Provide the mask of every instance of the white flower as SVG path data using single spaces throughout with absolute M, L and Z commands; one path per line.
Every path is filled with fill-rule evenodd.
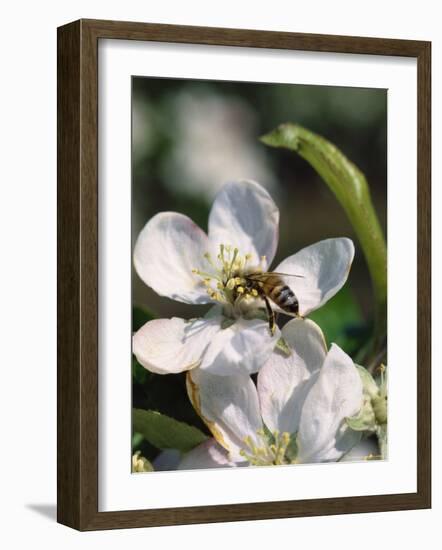
M 352 430 L 345 420 L 359 412 L 363 401 L 363 391 L 361 378 L 351 358 L 334 343 L 327 353 L 322 332 L 316 324 L 309 320 L 293 319 L 282 330 L 282 335 L 291 351 L 289 356 L 276 349 L 259 373 L 256 387 L 250 377 L 240 374 L 229 377 L 221 377 L 199 370 L 189 372 L 187 376 L 189 395 L 194 406 L 213 433 L 218 451 L 222 447 L 228 454 L 222 456 L 223 466 L 227 461 L 238 463 L 245 461 L 253 465 L 326 462 L 340 460 L 360 439 L 361 433 Z M 204 455 L 201 448 L 196 448 L 186 456 L 185 466 L 189 467 L 193 460 L 200 464 L 204 463 Z M 212 449 L 212 462 L 215 454 Z
M 205 317 L 188 321 L 177 318 L 148 321 L 133 337 L 133 350 L 139 362 L 150 371 L 158 373 L 177 373 L 198 367 L 217 375 L 246 374 L 257 372 L 270 356 L 279 337 L 279 329 L 272 335 L 268 329 L 268 324 L 257 311 L 264 305 L 261 299 L 249 295 L 239 296 L 241 278 L 249 273 L 268 270 L 276 251 L 278 240 L 279 211 L 269 194 L 257 182 L 243 181 L 225 185 L 216 197 L 209 216 L 208 235 L 184 215 L 172 212 L 159 213 L 148 222 L 138 237 L 134 251 L 134 262 L 137 273 L 145 283 L 160 295 L 189 304 L 216 304 Z M 303 316 L 321 306 L 339 290 L 346 281 L 354 253 L 353 242 L 346 238 L 325 240 L 308 247 L 284 260 L 275 270 L 301 277 L 290 279 L 290 288 L 294 291 L 299 302 L 299 314 Z

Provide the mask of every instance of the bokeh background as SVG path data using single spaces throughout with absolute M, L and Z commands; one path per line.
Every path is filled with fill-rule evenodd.
M 205 230 L 212 200 L 224 182 L 240 179 L 254 179 L 267 188 L 280 209 L 280 241 L 274 264 L 304 247 L 325 238 L 347 236 L 355 241 L 356 255 L 347 285 L 328 305 L 311 316 L 321 325 L 329 341 L 334 341 L 354 356 L 368 335 L 372 320 L 372 292 L 368 271 L 352 227 L 337 200 L 306 161 L 289 151 L 266 147 L 258 138 L 284 122 L 297 123 L 331 141 L 366 174 L 374 204 L 382 226 L 386 231 L 387 192 L 387 91 L 381 89 L 189 80 L 134 77 L 132 81 L 132 244 L 146 222 L 159 211 L 177 211 L 189 216 Z M 153 408 L 206 430 L 189 405 L 184 386 L 184 378 L 176 375 L 154 376 L 140 368 L 135 371 L 133 400 L 135 407 Z M 145 308 L 156 317 L 178 316 L 188 318 L 202 315 L 208 307 L 182 304 L 158 296 L 143 283 L 133 270 L 133 305 Z M 156 453 L 138 438 L 133 447 L 151 459 Z M 137 309 L 134 315 L 134 330 L 147 318 Z

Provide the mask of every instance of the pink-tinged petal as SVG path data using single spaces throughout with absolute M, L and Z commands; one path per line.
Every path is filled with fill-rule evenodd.
M 287 278 L 287 283 L 297 296 L 299 303 L 299 313 L 303 316 L 320 307 L 338 292 L 346 282 L 354 255 L 354 244 L 349 238 L 338 238 L 324 240 L 307 247 L 287 258 L 276 267 L 273 271 L 302 276 Z
M 188 321 L 178 318 L 153 320 L 148 322 L 133 335 L 133 352 L 140 364 L 150 371 L 159 374 L 176 373 L 189 370 L 199 366 L 202 356 L 210 341 L 220 329 L 220 317 L 208 319 L 206 318 Z
M 282 330 L 281 335 L 290 350 L 290 356 L 277 348 L 259 372 L 257 384 L 262 416 L 267 427 L 272 431 L 294 433 L 298 431 L 301 412 L 304 401 L 312 384 L 316 380 L 316 376 L 325 359 L 327 351 L 324 336 L 319 326 L 309 320 L 295 319 L 288 322 Z
M 208 295 L 200 277 L 193 273 L 191 269 L 198 269 L 206 272 L 210 267 L 203 255 L 208 252 L 208 239 L 206 234 L 189 218 L 181 214 L 170 212 L 162 212 L 153 217 L 146 225 L 140 233 L 137 239 L 134 250 L 134 263 L 137 273 L 144 282 L 160 295 L 185 303 L 205 304 L 212 301 Z
M 238 465 L 229 459 L 228 453 L 222 446 L 217 443 L 215 439 L 211 439 L 199 445 L 184 455 L 177 468 L 179 470 L 205 469 L 216 468 L 236 467 Z
M 249 376 L 245 375 L 219 376 L 211 374 L 201 369 L 196 369 L 187 373 L 187 390 L 192 404 L 209 428 L 219 444 L 228 451 L 230 460 L 237 462 L 245 461 L 240 452 L 244 447 L 244 438 L 249 437 L 258 442 L 256 434 L 262 427 L 257 391 L 253 382 Z
M 251 374 L 257 372 L 264 364 L 270 356 L 279 338 L 279 331 L 277 327 L 273 336 L 270 333 L 268 322 L 258 319 L 250 320 L 239 318 L 232 324 L 216 333 L 213 337 L 204 353 L 200 367 L 213 374 L 224 376 L 230 376 L 239 373 Z
M 345 419 L 358 413 L 361 407 L 363 398 L 363 390 L 360 376 L 350 357 L 336 345 L 332 344 L 318 378 L 307 395 L 302 409 L 298 435 L 298 460 L 304 463 L 334 461 L 338 460 L 352 448 L 360 439 L 360 433 L 352 430 L 345 424 Z
M 277 248 L 278 240 L 279 210 L 266 190 L 256 182 L 244 180 L 243 181 L 226 183 L 216 197 L 209 216 L 209 238 L 212 252 L 218 254 L 220 244 L 228 245 L 239 249 L 239 254 L 243 256 L 247 254 L 252 255 L 249 265 L 258 266 L 262 256 L 266 256 L 265 269 L 270 264 L 274 257 Z

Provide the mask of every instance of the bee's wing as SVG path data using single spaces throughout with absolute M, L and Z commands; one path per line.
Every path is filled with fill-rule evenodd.
M 275 275 L 271 272 L 258 272 L 256 273 L 252 273 L 247 275 L 247 279 L 259 284 L 262 290 L 267 294 L 271 292 L 274 288 L 283 284 L 284 284 L 282 280 L 279 276 Z
M 265 285 L 271 287 L 277 286 L 281 284 L 281 282 L 284 283 L 287 277 L 304 278 L 304 275 L 291 274 L 276 272 L 264 272 L 262 273 L 253 273 L 248 275 L 247 277 L 252 280 L 261 282 Z
M 292 277 L 301 278 L 305 278 L 305 276 L 304 275 L 296 274 L 292 274 L 277 272 L 271 272 L 271 274 L 282 277 Z
M 282 309 L 278 304 L 271 296 L 272 290 L 278 287 L 282 288 L 285 285 L 289 286 L 290 290 L 295 294 L 295 293 L 289 282 L 284 281 L 286 277 L 305 277 L 301 275 L 288 274 L 277 272 L 268 272 L 258 273 L 260 272 L 247 275 L 249 279 L 259 282 L 261 287 L 267 296 L 271 299 L 273 303 L 273 307 L 274 311 L 281 313 L 287 314 L 287 311 Z

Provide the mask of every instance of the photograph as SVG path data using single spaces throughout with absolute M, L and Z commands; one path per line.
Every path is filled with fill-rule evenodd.
M 377 1 L 361 6 L 347 0 L 307 2 L 225 2 L 220 6 L 202 0 L 37 2 L 23 1 L 4 3 L 2 115 L 4 134 L 2 192 L 2 366 L 7 379 L 2 381 L 2 548 L 61 550 L 132 549 L 261 550 L 294 544 L 322 550 L 431 549 L 441 530 L 442 401 L 432 389 L 442 387 L 440 293 L 442 216 L 438 216 L 442 185 L 432 185 L 432 173 L 441 181 L 442 117 L 437 117 L 442 89 L 442 37 L 436 3 L 398 4 Z
M 388 460 L 387 277 L 387 89 L 132 76 L 131 100 L 132 242 L 130 262 L 132 271 L 132 448 L 128 455 L 133 473 L 186 470 Z

